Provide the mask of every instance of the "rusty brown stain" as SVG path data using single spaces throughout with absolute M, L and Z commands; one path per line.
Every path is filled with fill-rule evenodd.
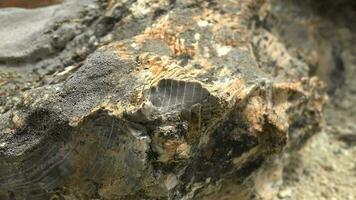
M 4 0 L 0 1 L 0 8 L 12 7 L 29 8 L 35 8 L 48 6 L 58 4 L 62 2 L 64 0 Z

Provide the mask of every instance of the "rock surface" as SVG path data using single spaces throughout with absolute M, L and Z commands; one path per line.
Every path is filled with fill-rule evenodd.
M 265 23 L 270 31 L 289 47 L 289 51 L 297 54 L 306 61 L 314 73 L 327 83 L 328 93 L 330 99 L 324 113 L 325 121 L 323 130 L 306 143 L 300 151 L 290 156 L 281 173 L 283 181 L 279 190 L 285 192 L 285 188 L 293 192 L 290 196 L 281 199 L 356 199 L 356 194 L 354 187 L 356 179 L 355 167 L 356 147 L 355 138 L 356 128 L 355 124 L 356 116 L 355 104 L 356 100 L 355 89 L 356 62 L 355 57 L 356 49 L 354 44 L 356 40 L 355 30 L 356 24 L 355 18 L 356 14 L 355 10 L 356 6 L 355 2 L 346 0 L 334 1 L 317 1 L 309 0 L 302 3 L 295 1 L 271 1 L 272 3 L 267 9 L 268 17 L 265 18 Z
M 4 35 L 0 53 L 0 199 L 225 199 L 268 199 L 267 192 L 271 184 L 277 185 L 281 180 L 282 170 L 287 171 L 292 158 L 304 145 L 306 140 L 322 129 L 322 109 L 326 99 L 323 82 L 314 76 L 320 68 L 315 69 L 316 63 L 323 67 L 322 60 L 314 61 L 318 49 L 310 40 L 298 41 L 309 32 L 303 29 L 304 25 L 284 27 L 290 22 L 279 10 L 296 6 L 277 1 L 224 0 L 220 1 L 149 1 L 145 0 L 131 1 L 73 1 L 67 0 L 56 5 L 28 10 L 9 8 L 0 9 L 0 15 L 24 17 L 32 13 L 23 26 L 16 26 L 7 18 L 1 18 L 0 23 L 9 27 L 0 31 L 0 35 Z M 278 194 L 268 193 L 271 197 L 290 198 L 294 195 L 291 187 L 282 187 Z M 328 83 L 329 94 L 336 93 L 340 87 L 335 78 Z M 275 26 L 274 15 L 287 21 Z M 25 30 L 18 41 L 10 39 Z M 327 84 L 329 75 L 319 75 Z M 340 67 L 337 54 L 334 68 Z M 43 19 L 43 15 L 50 16 L 51 12 L 58 14 L 47 18 Z M 42 26 L 33 26 L 34 21 Z M 37 16 L 43 20 L 34 20 Z
M 51 56 L 57 51 L 56 48 L 61 48 L 77 34 L 75 24 L 73 23 L 68 23 L 62 26 L 60 24 L 67 20 L 72 20 L 80 17 L 80 11 L 82 11 L 87 1 L 74 1 L 68 0 L 62 3 L 34 9 L 27 9 L 14 7 L 2 8 L 0 15 L 0 25 L 2 28 L 0 31 L 0 63 L 8 67 L 12 65 L 19 66 L 23 65 L 25 63 L 33 63 Z M 50 32 L 55 32 L 51 34 Z

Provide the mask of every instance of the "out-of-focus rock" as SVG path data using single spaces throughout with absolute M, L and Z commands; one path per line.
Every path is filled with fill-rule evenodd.
M 87 1 L 76 1 L 66 0 L 64 2 L 50 6 L 33 9 L 14 8 L 14 7 L 0 9 L 0 26 L 2 27 L 0 30 L 0 62 L 5 65 L 14 62 L 34 62 L 40 59 L 43 59 L 54 53 L 55 51 L 51 45 L 51 38 L 49 33 L 54 26 L 58 23 L 80 16 L 80 12 L 83 8 L 86 2 Z M 74 37 L 73 32 L 67 30 L 61 32 L 59 37 L 66 37 L 68 40 Z M 69 38 L 66 34 L 70 34 Z M 60 41 L 64 43 L 67 41 Z

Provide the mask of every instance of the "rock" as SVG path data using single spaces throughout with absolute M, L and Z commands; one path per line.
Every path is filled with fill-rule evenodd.
M 291 188 L 286 188 L 282 190 L 278 193 L 278 197 L 284 199 L 292 196 L 292 192 Z
M 131 1 L 126 1 L 113 12 L 112 10 L 106 10 L 106 3 L 102 1 L 86 0 L 64 0 L 56 2 L 52 5 L 31 9 L 7 7 L 0 9 L 0 24 L 2 28 L 0 31 L 0 49 L 0 67 L 8 67 L 21 68 L 17 70 L 25 71 L 28 74 L 35 70 L 42 75 L 53 73 L 64 68 L 68 65 L 81 62 L 101 44 L 91 38 L 95 38 L 97 32 L 100 32 L 100 37 L 104 37 L 112 31 L 114 24 L 127 14 L 126 7 L 132 3 Z M 32 2 L 35 8 L 37 4 L 41 5 L 47 2 L 36 2 Z M 33 7 L 25 3 L 24 7 Z M 76 49 L 81 49 L 79 55 Z
M 79 16 L 79 12 L 81 11 L 81 7 L 84 5 L 85 1 L 77 1 L 67 0 L 60 4 L 34 9 L 12 8 L 4 8 L 0 10 L 0 25 L 2 28 L 0 31 L 0 43 L 2 44 L 0 47 L 0 63 L 9 63 L 21 60 L 31 61 L 35 61 L 38 59 L 45 58 L 54 52 L 50 44 L 51 39 L 49 34 L 45 34 L 55 23 L 59 23 L 62 21 Z M 70 38 L 67 36 L 63 36 L 63 34 L 69 34 L 69 30 L 63 30 L 62 33 L 58 33 L 57 37 L 66 38 Z M 64 38 L 62 42 L 66 42 Z
M 249 199 L 255 192 L 253 179 L 256 172 L 272 160 L 286 152 L 291 152 L 299 148 L 305 140 L 320 129 L 321 112 L 325 99 L 323 84 L 315 77 L 308 77 L 307 65 L 292 55 L 286 56 L 286 61 L 265 45 L 251 49 L 253 45 L 257 46 L 263 38 L 268 37 L 265 33 L 251 33 L 251 19 L 262 2 L 240 1 L 218 1 L 214 3 L 202 1 L 158 1 L 152 4 L 109 1 L 103 16 L 78 35 L 75 28 L 68 28 L 58 47 L 81 49 L 87 49 L 81 56 L 86 57 L 85 62 L 65 68 L 52 68 L 56 72 L 40 76 L 43 83 L 13 95 L 22 98 L 0 115 L 0 187 L 0 198 L 5 199 L 145 199 L 216 199 L 215 195 L 228 194 L 226 186 L 233 185 L 241 199 Z M 100 46 L 92 54 L 89 46 L 73 45 L 77 41 L 99 41 L 109 31 L 115 32 L 116 22 L 133 22 L 137 17 L 146 18 L 142 23 L 143 29 L 131 31 L 120 40 L 104 39 L 109 44 Z M 274 71 L 278 71 L 277 75 L 267 70 L 264 60 L 277 59 Z M 270 43 L 280 51 L 288 53 L 282 44 L 272 38 Z M 96 32 L 90 28 L 106 26 L 107 30 Z M 168 9 L 158 16 L 155 8 Z M 68 53 L 64 49 L 58 56 Z M 37 64 L 32 65 L 37 70 Z

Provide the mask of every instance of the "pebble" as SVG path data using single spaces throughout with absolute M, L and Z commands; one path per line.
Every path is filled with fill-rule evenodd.
M 4 142 L 2 143 L 0 143 L 0 148 L 4 148 L 6 145 L 6 143 Z
M 167 189 L 170 190 L 175 187 L 178 183 L 178 181 L 177 177 L 173 174 L 169 174 L 166 179 L 165 184 Z
M 285 198 L 293 196 L 292 195 L 292 190 L 290 188 L 286 188 L 281 190 L 278 192 L 278 197 L 281 198 Z

